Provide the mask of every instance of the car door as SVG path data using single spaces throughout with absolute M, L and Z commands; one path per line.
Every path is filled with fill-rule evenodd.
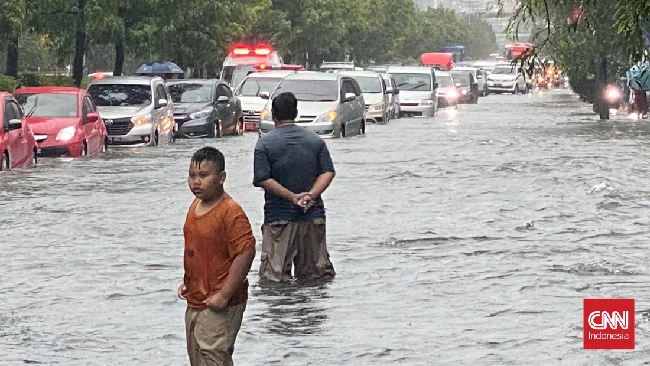
M 9 156 L 10 168 L 14 168 L 22 164 L 26 158 L 28 146 L 24 130 L 26 126 L 18 105 L 9 98 L 5 98 L 4 105 L 3 128 L 5 132 L 8 144 L 6 144 Z M 21 128 L 13 129 L 9 129 L 9 122 L 14 119 L 18 119 L 22 121 L 23 125 Z
M 93 112 L 93 104 L 88 96 L 82 96 L 82 106 L 81 121 L 82 127 L 85 133 L 85 140 L 86 138 L 88 152 L 89 154 L 95 151 L 99 148 L 98 140 L 98 136 L 97 121 L 90 121 L 88 118 L 88 114 Z
M 365 109 L 365 105 L 361 91 L 356 81 L 350 78 L 342 78 L 342 88 L 343 92 L 342 96 L 344 103 L 343 109 L 346 113 L 344 122 L 345 124 L 346 136 L 351 136 L 357 133 L 364 117 Z M 352 93 L 357 97 L 353 100 L 348 102 L 345 101 L 345 94 Z
M 235 117 L 236 111 L 236 103 L 233 102 L 233 94 L 229 87 L 223 83 L 219 83 L 216 88 L 215 102 L 216 104 L 217 114 L 221 120 L 223 129 L 229 129 L 234 126 L 236 121 Z M 226 102 L 220 102 L 218 101 L 220 97 L 225 97 L 229 100 Z

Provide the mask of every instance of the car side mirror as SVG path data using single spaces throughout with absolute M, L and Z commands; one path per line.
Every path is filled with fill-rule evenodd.
M 8 129 L 11 130 L 21 129 L 22 127 L 22 120 L 20 119 L 13 119 L 9 121 L 8 125 Z
M 482 75 L 478 75 L 477 78 L 477 80 L 479 80 L 483 79 L 483 76 Z
M 219 104 L 223 104 L 228 102 L 229 100 L 230 99 L 226 96 L 219 96 L 217 99 L 217 103 Z
M 346 92 L 344 101 L 346 102 L 350 102 L 355 100 L 356 98 L 356 94 L 352 93 L 347 93 Z
M 438 82 L 434 82 L 433 85 L 433 89 L 437 89 L 439 86 Z
M 86 117 L 86 121 L 89 123 L 91 123 L 95 122 L 99 120 L 99 114 L 96 112 L 90 112 L 92 113 L 88 113 Z
M 168 106 L 168 100 L 166 99 L 158 99 L 157 103 L 156 108 L 162 108 Z
M 268 92 L 262 92 L 259 94 L 261 98 L 265 100 L 269 100 L 270 98 L 270 93 Z
M 387 87 L 386 90 L 386 94 L 395 94 L 395 90 L 391 87 Z

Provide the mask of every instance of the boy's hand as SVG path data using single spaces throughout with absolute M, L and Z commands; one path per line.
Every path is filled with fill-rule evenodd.
M 229 299 L 228 299 L 223 296 L 222 296 L 220 292 L 217 293 L 211 296 L 206 300 L 204 302 L 205 305 L 212 310 L 217 311 L 221 310 L 227 307 Z
M 187 288 L 184 283 L 180 285 L 177 292 L 179 298 L 186 300 L 186 296 L 188 291 Z

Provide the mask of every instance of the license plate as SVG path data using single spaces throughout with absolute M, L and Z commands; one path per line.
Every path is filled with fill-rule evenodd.
M 496 87 L 500 87 L 503 85 L 501 84 L 495 84 Z
M 113 142 L 118 142 L 122 141 L 122 138 L 120 137 L 109 137 L 110 141 Z

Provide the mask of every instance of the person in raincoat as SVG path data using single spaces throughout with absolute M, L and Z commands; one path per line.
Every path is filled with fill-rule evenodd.
M 647 96 L 646 92 L 650 89 L 650 71 L 646 65 L 633 65 L 626 74 L 628 85 L 632 91 L 632 102 L 634 111 L 643 116 L 647 115 L 648 109 Z

